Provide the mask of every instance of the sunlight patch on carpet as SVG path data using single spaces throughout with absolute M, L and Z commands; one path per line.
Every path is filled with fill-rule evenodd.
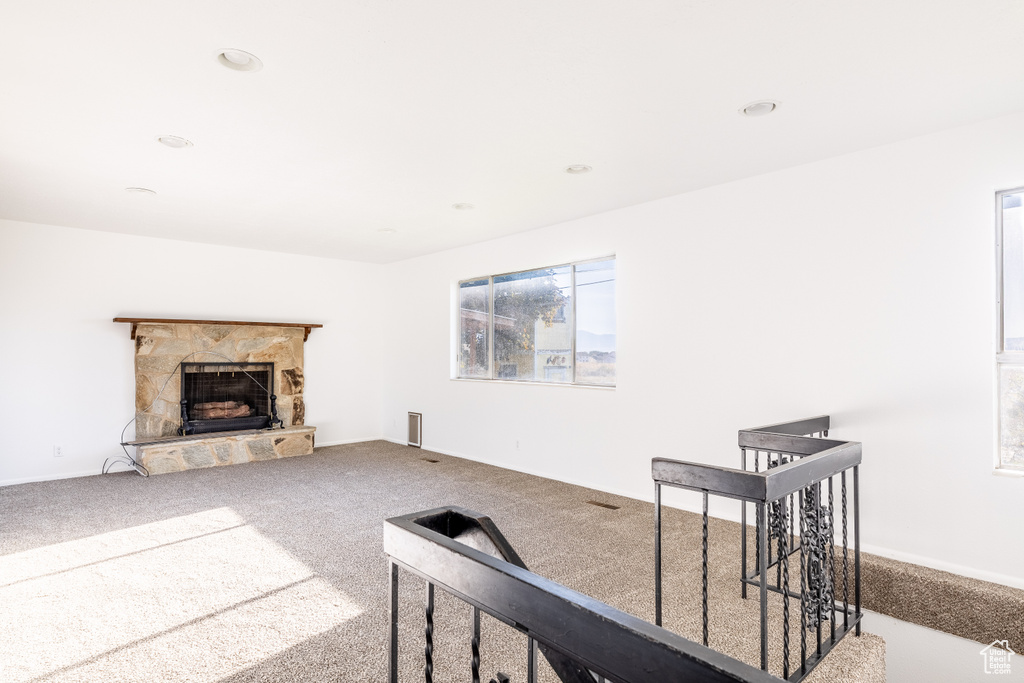
M 0 556 L 0 588 L 19 581 L 115 558 L 120 556 L 160 547 L 231 528 L 245 525 L 245 520 L 228 508 L 219 508 L 198 513 L 92 536 L 72 541 L 55 544 L 8 555 Z
M 140 679 L 214 681 L 242 670 L 362 614 L 362 608 L 229 509 L 222 508 L 0 557 L 0 632 L 4 633 L 2 674 L 5 681 L 54 680 L 105 680 L 105 671 L 131 671 Z

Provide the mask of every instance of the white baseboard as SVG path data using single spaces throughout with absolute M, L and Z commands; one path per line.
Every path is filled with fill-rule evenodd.
M 1024 589 L 1024 577 L 1018 577 L 965 566 L 888 548 L 862 543 L 861 547 L 864 552 L 895 560 L 1015 588 Z M 473 458 L 459 453 L 424 446 L 423 449 L 450 456 L 465 459 L 548 479 L 555 479 L 549 474 L 525 468 L 510 467 L 507 463 L 499 463 L 483 458 Z M 628 498 L 653 503 L 653 485 L 650 494 L 639 496 L 634 492 L 608 487 L 599 487 L 589 482 L 564 478 L 555 480 Z M 664 502 L 666 506 L 702 515 L 702 509 L 699 504 L 676 504 Z M 735 514 L 721 514 L 711 515 L 717 518 L 739 523 L 740 518 L 738 505 Z M 383 439 L 402 446 L 407 444 L 391 439 Z
M 967 577 L 1020 589 L 1024 589 L 1024 577 L 1016 577 L 951 563 L 897 550 L 861 543 L 862 551 L 890 559 L 918 565 Z
M 314 448 L 343 445 L 347 445 L 357 443 L 361 443 L 384 440 L 380 437 L 367 437 L 363 438 L 359 438 L 333 441 L 323 441 L 317 440 Z
M 597 487 L 593 483 L 569 478 L 556 478 L 547 473 L 534 470 L 530 468 L 514 467 L 506 463 L 500 463 L 486 458 L 470 457 L 463 454 L 424 445 L 421 450 L 427 451 L 489 465 L 547 479 L 551 479 L 578 486 L 637 500 L 644 500 L 648 502 L 653 502 L 653 492 L 649 498 L 637 496 L 634 492 L 630 492 L 620 489 L 605 487 Z M 384 438 L 383 440 L 399 445 L 407 446 L 407 443 L 392 439 Z
M 101 475 L 98 468 L 88 471 L 72 473 L 66 473 L 51 475 L 43 475 L 31 477 L 4 480 L 0 480 L 0 487 L 5 486 L 56 480 Z
M 100 470 L 101 466 L 97 466 L 95 470 L 48 475 L 43 475 L 2 480 L 0 480 L 0 487 L 5 486 L 56 480 L 89 476 L 96 476 L 101 474 Z M 379 436 L 346 440 L 326 442 L 317 442 L 316 448 L 339 445 L 343 445 L 382 440 Z M 118 468 L 115 466 L 112 472 L 131 471 L 131 468 Z

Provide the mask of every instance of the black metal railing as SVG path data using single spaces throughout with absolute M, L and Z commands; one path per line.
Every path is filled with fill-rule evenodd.
M 859 467 L 862 457 L 861 443 L 828 440 L 830 417 L 824 416 L 740 431 L 741 470 L 660 458 L 652 459 L 652 474 L 655 484 L 655 622 L 662 625 L 662 485 L 700 492 L 703 498 L 702 533 L 702 590 L 703 644 L 708 644 L 708 501 L 710 494 L 741 500 L 741 596 L 746 599 L 748 585 L 758 586 L 760 594 L 760 668 L 767 672 L 769 659 L 768 624 L 768 592 L 782 595 L 782 678 L 800 682 L 849 631 L 861 632 L 859 513 Z M 799 663 L 791 665 L 791 600 L 799 600 Z M 748 504 L 755 507 L 754 561 L 752 569 L 748 555 Z M 791 577 L 790 561 L 798 562 L 799 591 L 793 589 L 797 577 Z M 850 512 L 848 479 L 852 480 L 852 508 Z M 836 527 L 837 517 L 841 526 L 841 547 Z M 851 566 L 850 527 L 853 537 Z
M 389 683 L 398 683 L 399 567 L 426 581 L 423 680 L 432 683 L 434 674 L 434 590 L 440 589 L 466 602 L 471 610 L 471 644 L 463 663 L 473 683 L 480 683 L 480 613 L 485 613 L 528 637 L 526 683 L 536 683 L 539 657 L 543 656 L 563 683 L 661 683 L 686 680 L 759 683 L 778 682 L 777 677 L 646 622 L 528 571 L 518 555 L 489 518 L 462 508 L 446 507 L 389 519 L 384 524 L 384 548 L 389 560 Z M 494 683 L 509 681 L 506 675 L 497 673 L 490 680 Z

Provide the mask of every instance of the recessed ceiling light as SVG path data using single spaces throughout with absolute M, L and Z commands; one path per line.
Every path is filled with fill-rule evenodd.
M 471 210 L 475 208 L 474 204 L 466 203 L 456 203 L 452 205 L 452 209 L 453 208 L 460 211 Z
M 157 193 L 152 190 L 147 188 L 137 187 L 127 187 L 124 191 L 131 193 L 150 195 L 154 195 Z
M 261 60 L 253 54 L 240 50 L 231 48 L 223 50 L 217 57 L 218 61 L 225 67 L 238 71 L 244 71 L 253 72 L 261 70 L 263 67 Z
M 580 164 L 578 165 L 570 165 L 564 169 L 566 173 L 573 174 L 584 174 L 590 172 L 592 169 L 592 167 L 585 165 Z
M 387 234 L 393 234 L 397 232 L 396 228 L 385 227 L 380 228 L 376 228 L 376 232 Z
M 743 115 L 752 117 L 763 116 L 769 114 L 776 110 L 779 104 L 778 102 L 769 100 L 762 100 L 749 103 L 739 111 Z
M 188 148 L 193 146 L 193 142 L 178 136 L 169 135 L 157 137 L 157 140 L 164 145 L 176 149 Z

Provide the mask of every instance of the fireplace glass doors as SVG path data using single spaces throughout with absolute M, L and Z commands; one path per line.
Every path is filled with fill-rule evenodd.
M 182 435 L 268 428 L 277 423 L 273 389 L 274 363 L 181 363 L 181 410 L 182 426 L 179 431 Z

